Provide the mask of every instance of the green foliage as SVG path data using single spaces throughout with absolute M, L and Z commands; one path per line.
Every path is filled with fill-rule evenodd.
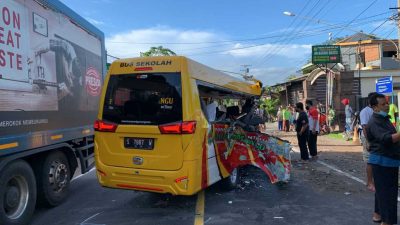
M 286 81 L 288 81 L 292 80 L 296 78 L 296 75 L 292 74 L 293 75 L 288 75 L 290 76 L 286 77 Z
M 302 68 L 302 73 L 305 74 L 311 73 L 314 69 L 319 68 L 315 65 L 312 65 L 307 67 L 303 69 Z
M 223 105 L 227 106 L 225 107 L 233 106 L 236 104 L 234 103 L 238 101 L 231 99 L 224 99 L 222 100 L 223 104 Z
M 283 86 L 276 86 L 272 87 L 268 86 L 264 86 L 266 87 L 263 87 L 263 93 L 267 93 L 267 95 L 270 95 L 274 93 L 278 94 L 279 92 L 283 90 Z
M 278 110 L 278 106 L 280 105 L 280 100 L 276 98 L 272 98 L 268 99 L 269 98 L 262 100 L 261 106 L 265 107 L 266 112 L 271 115 L 276 115 Z
M 151 47 L 148 51 L 141 53 L 141 57 L 159 56 L 174 56 L 177 54 L 171 50 L 167 48 L 161 47 L 163 46 L 159 46 L 157 47 Z

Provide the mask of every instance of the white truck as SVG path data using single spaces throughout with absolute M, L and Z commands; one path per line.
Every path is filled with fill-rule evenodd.
M 103 33 L 58 0 L 0 0 L 0 225 L 20 225 L 29 224 L 37 203 L 48 206 L 57 206 L 67 197 L 70 181 L 76 170 L 80 167 L 80 173 L 85 173 L 93 167 L 93 123 L 96 117 L 103 79 L 106 69 L 106 56 Z

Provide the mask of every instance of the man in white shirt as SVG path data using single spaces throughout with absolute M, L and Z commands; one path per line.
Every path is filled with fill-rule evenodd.
M 367 125 L 370 119 L 373 114 L 373 110 L 369 105 L 360 111 L 360 121 L 362 128 L 361 139 L 363 147 L 363 158 L 364 162 L 368 162 L 369 154 L 369 145 L 366 136 Z M 374 187 L 372 175 L 372 169 L 371 165 L 367 164 L 366 170 L 367 174 L 367 188 L 372 191 L 374 191 Z M 368 96 L 368 101 L 373 95 L 377 92 L 370 92 Z
M 218 106 L 219 105 L 215 102 L 217 101 L 212 100 L 212 102 L 206 106 L 206 108 L 208 116 L 209 122 L 214 122 L 216 119 L 216 110 Z

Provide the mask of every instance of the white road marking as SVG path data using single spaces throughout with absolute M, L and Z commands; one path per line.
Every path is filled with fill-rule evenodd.
M 317 164 L 318 163 L 327 167 L 343 175 L 360 183 L 366 185 L 366 182 L 352 175 L 330 165 L 324 162 L 317 160 Z
M 86 219 L 82 222 L 81 221 L 80 225 L 107 225 L 105 224 L 100 224 L 88 223 L 86 222 L 94 218 L 100 214 L 102 213 L 98 213 Z
M 328 164 L 319 160 L 316 161 L 316 162 L 324 166 L 337 172 L 338 173 L 343 175 L 364 185 L 366 185 L 366 182 L 361 179 L 354 176 L 339 169 L 334 166 Z M 293 151 L 294 151 L 298 153 L 301 151 L 298 148 L 294 147 L 293 146 Z
M 85 174 L 81 174 L 73 178 L 71 181 L 72 183 L 75 179 L 76 180 L 87 174 L 88 174 L 96 169 L 95 168 L 94 166 L 93 168 L 86 173 Z

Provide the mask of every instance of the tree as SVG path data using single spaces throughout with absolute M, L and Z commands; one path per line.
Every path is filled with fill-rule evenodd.
M 280 100 L 277 98 L 266 98 L 268 99 L 264 99 L 264 101 L 260 104 L 265 107 L 265 111 L 270 115 L 275 116 L 277 114 L 279 103 L 280 105 Z
M 292 74 L 293 75 L 289 75 L 286 79 L 286 81 L 288 81 L 292 80 L 296 78 L 296 75 Z
M 157 47 L 152 47 L 147 51 L 140 54 L 142 58 L 143 57 L 158 56 L 174 56 L 177 54 L 171 50 L 167 48 L 161 47 L 163 46 L 159 46 Z

